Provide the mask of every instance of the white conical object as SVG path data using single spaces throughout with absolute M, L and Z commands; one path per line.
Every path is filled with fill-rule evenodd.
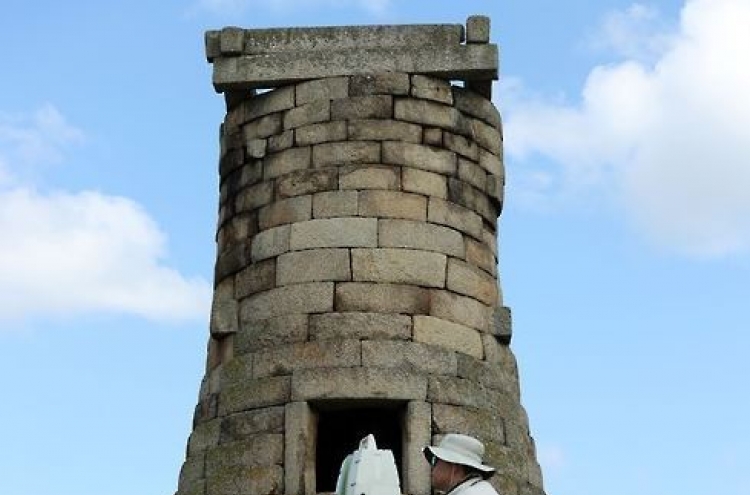
M 359 448 L 345 458 L 341 466 L 336 488 L 336 495 L 401 495 L 399 478 L 393 455 L 389 449 L 378 450 L 373 434 L 369 434 L 360 441 Z

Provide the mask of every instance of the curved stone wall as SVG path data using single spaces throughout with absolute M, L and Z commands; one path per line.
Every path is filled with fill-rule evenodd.
M 500 115 L 489 99 L 440 79 L 394 72 L 375 75 L 338 77 L 302 82 L 244 98 L 234 96 L 221 130 L 220 197 L 215 288 L 207 366 L 179 484 L 179 494 L 314 494 L 315 406 L 330 401 L 364 400 L 404 404 L 405 413 L 402 490 L 417 495 L 429 495 L 429 472 L 420 448 L 450 431 L 476 435 L 487 444 L 487 461 L 500 469 L 492 481 L 504 495 L 543 494 L 542 481 L 520 396 L 516 363 L 510 348 L 510 312 L 502 303 L 497 276 L 497 218 L 502 207 L 504 177 Z

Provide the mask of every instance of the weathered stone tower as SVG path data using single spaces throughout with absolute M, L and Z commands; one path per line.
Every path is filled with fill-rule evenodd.
M 497 79 L 498 48 L 489 42 L 489 18 L 476 16 L 463 25 L 415 25 L 245 30 L 231 27 L 206 34 L 207 58 L 214 66 L 213 87 L 226 97 L 227 113 L 221 131 L 218 251 L 207 366 L 177 492 L 181 495 L 307 495 L 334 490 L 339 464 L 367 433 L 374 433 L 381 447 L 392 449 L 398 462 L 403 492 L 414 495 L 430 494 L 429 468 L 420 450 L 449 431 L 477 435 L 487 445 L 487 461 L 500 469 L 492 481 L 503 495 L 543 495 L 542 480 L 520 395 L 516 364 L 510 348 L 510 312 L 503 306 L 497 278 L 497 219 L 502 207 L 504 178 L 500 114 L 490 101 L 492 80 Z

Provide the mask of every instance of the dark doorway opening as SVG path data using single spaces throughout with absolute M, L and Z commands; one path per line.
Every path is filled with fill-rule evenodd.
M 349 407 L 345 409 L 327 410 L 318 410 L 318 424 L 316 454 L 316 492 L 334 492 L 341 465 L 346 456 L 357 449 L 361 440 L 369 434 L 373 434 L 379 449 L 388 449 L 392 451 L 399 475 L 402 480 L 401 466 L 402 462 L 402 429 L 404 408 L 397 405 L 389 407 Z

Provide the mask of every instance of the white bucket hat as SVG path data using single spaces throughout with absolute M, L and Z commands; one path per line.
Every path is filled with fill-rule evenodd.
M 489 478 L 494 474 L 495 468 L 483 464 L 482 459 L 485 449 L 483 443 L 476 439 L 467 435 L 450 433 L 444 436 L 438 446 L 428 446 L 423 449 L 423 452 L 428 461 L 434 456 L 446 462 L 463 465 L 467 466 L 481 472 L 484 478 Z

